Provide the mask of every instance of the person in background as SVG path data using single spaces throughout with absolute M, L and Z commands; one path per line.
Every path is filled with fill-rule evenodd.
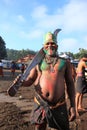
M 35 88 L 34 106 L 31 115 L 30 120 L 32 124 L 35 124 L 35 130 L 46 130 L 47 125 L 47 123 L 50 128 L 54 128 L 60 130 L 69 130 L 69 121 L 73 121 L 75 118 L 75 89 L 73 80 L 71 72 L 71 64 L 64 59 L 65 58 L 60 58 L 57 53 L 58 46 L 57 43 L 57 36 L 58 30 L 57 30 L 53 33 L 49 32 L 46 34 L 43 46 L 43 51 L 44 49 L 45 56 L 39 64 L 37 65 L 31 70 L 29 75 L 26 80 L 22 82 L 22 86 L 30 86 L 33 84 Z M 67 106 L 65 99 L 65 83 L 66 81 L 67 90 L 70 101 L 70 116 L 68 119 Z M 18 76 L 13 83 L 16 83 L 19 78 Z
M 3 78 L 4 77 L 3 70 L 3 64 L 1 60 L 0 61 L 0 74 Z
M 77 70 L 76 83 L 76 100 L 75 98 L 76 102 L 76 114 L 78 118 L 79 116 L 79 111 L 86 111 L 85 107 L 84 109 L 82 105 L 83 96 L 86 92 L 87 94 L 87 73 L 86 75 L 87 71 L 87 54 L 86 54 L 82 57 L 84 58 L 81 58 L 78 64 Z
M 25 67 L 24 63 L 22 63 L 20 68 L 21 70 L 22 75 L 23 74 L 25 69 Z
M 16 65 L 14 61 L 12 61 L 11 66 L 11 73 L 14 78 L 15 75 Z

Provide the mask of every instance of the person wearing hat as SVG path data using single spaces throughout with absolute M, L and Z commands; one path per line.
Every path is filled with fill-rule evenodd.
M 58 130 L 69 130 L 69 121 L 73 121 L 75 118 L 75 95 L 73 79 L 72 79 L 70 63 L 68 63 L 66 59 L 62 58 L 59 57 L 57 51 L 58 47 L 57 42 L 57 33 L 61 30 L 59 29 L 58 29 L 53 32 L 55 33 L 48 32 L 45 36 L 44 42 L 43 44 L 43 48 L 45 55 L 41 62 L 32 69 L 29 75 L 26 80 L 21 84 L 24 86 L 30 86 L 33 84 L 35 88 L 34 106 L 31 115 L 30 120 L 32 124 L 35 124 L 35 130 L 46 130 L 47 124 L 50 128 L 54 128 Z M 66 80 L 67 90 L 70 100 L 70 117 L 68 118 L 67 108 L 65 98 L 65 82 Z

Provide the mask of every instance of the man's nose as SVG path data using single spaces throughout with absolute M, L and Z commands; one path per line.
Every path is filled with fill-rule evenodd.
M 48 47 L 52 47 L 52 44 L 49 44 Z
M 52 45 L 48 45 L 48 49 L 52 49 Z

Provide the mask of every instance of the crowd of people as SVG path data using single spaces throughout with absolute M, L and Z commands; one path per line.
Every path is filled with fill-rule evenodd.
M 44 58 L 42 59 L 40 63 L 39 63 L 31 70 L 29 75 L 25 81 L 22 81 L 22 86 L 30 87 L 33 83 L 35 90 L 34 103 L 34 107 L 33 107 L 30 119 L 31 124 L 35 124 L 35 130 L 46 130 L 47 125 L 52 128 L 59 130 L 69 130 L 69 121 L 72 121 L 76 119 L 79 115 L 79 110 L 81 110 L 85 111 L 85 107 L 84 109 L 82 105 L 83 94 L 87 93 L 87 73 L 86 75 L 87 69 L 87 55 L 84 55 L 80 60 L 78 64 L 77 68 L 73 68 L 75 67 L 71 64 L 70 59 L 66 59 L 59 57 L 58 53 L 57 52 L 58 48 L 57 39 L 57 34 L 59 33 L 60 29 L 58 29 L 53 32 L 55 33 L 49 32 L 45 35 L 43 46 L 43 50 L 45 54 Z M 66 92 L 70 101 L 69 114 L 68 116 L 66 97 Z M 11 70 L 13 76 L 15 72 L 15 66 L 13 61 L 12 63 Z M 14 82 L 15 85 L 20 77 L 18 75 Z M 21 72 L 24 73 L 24 69 L 23 63 L 21 67 Z
M 15 77 L 15 73 L 17 69 L 17 66 L 15 61 L 12 61 L 10 66 L 9 69 L 11 73 L 11 76 L 14 77 Z M 4 66 L 2 60 L 0 60 L 0 76 L 4 77 Z M 20 67 L 18 69 L 20 70 L 21 74 L 23 74 L 25 69 L 26 69 L 26 65 L 24 63 L 20 63 Z

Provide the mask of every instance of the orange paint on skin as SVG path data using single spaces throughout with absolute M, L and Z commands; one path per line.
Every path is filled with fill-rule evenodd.
M 56 79 L 51 77 L 50 75 L 47 80 L 46 78 L 46 80 L 47 86 L 50 92 L 53 92 L 54 89 L 52 89 L 56 86 L 54 84 L 56 80 Z M 52 72 L 51 75 L 53 75 Z

